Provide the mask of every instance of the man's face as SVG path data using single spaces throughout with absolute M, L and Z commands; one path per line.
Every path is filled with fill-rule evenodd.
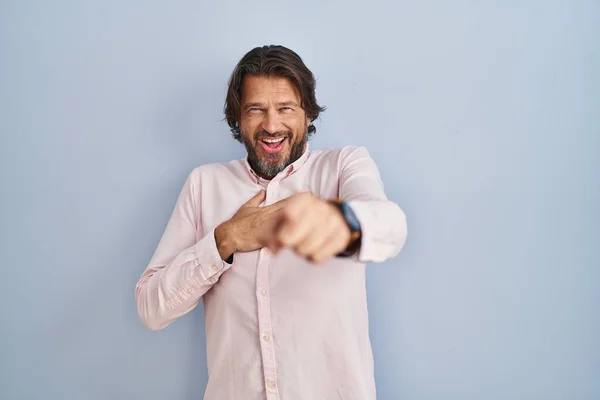
M 242 141 L 247 149 L 249 163 L 257 174 L 266 179 L 272 178 L 303 155 L 307 141 L 307 128 L 310 121 L 300 106 L 301 101 L 292 83 L 285 78 L 248 76 L 244 78 L 242 90 L 240 128 Z

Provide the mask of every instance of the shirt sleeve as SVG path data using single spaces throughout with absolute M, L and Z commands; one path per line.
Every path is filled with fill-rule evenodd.
M 383 262 L 399 254 L 405 243 L 407 236 L 407 226 L 405 213 L 397 204 L 387 199 L 379 170 L 365 147 L 349 146 L 342 149 L 340 156 L 341 168 L 339 195 L 350 207 L 356 215 L 360 223 L 362 232 L 360 250 L 352 257 L 360 262 Z
M 197 232 L 203 232 L 201 225 L 199 197 L 200 183 L 200 173 L 196 168 L 188 177 L 178 198 L 176 204 L 163 235 L 149 264 L 139 279 L 135 291 L 138 313 L 145 326 L 152 330 L 161 330 L 196 307 L 202 297 L 218 280 L 223 273 L 230 268 L 231 264 L 222 260 L 218 250 L 213 230 L 209 231 L 197 241 Z

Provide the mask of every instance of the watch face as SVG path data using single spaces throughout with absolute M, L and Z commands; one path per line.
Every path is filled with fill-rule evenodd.
M 342 203 L 341 205 L 344 216 L 352 232 L 361 230 L 360 229 L 360 224 L 354 212 L 353 211 L 346 203 Z

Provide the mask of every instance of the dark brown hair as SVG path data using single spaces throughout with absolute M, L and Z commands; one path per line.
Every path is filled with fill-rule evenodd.
M 239 62 L 233 71 L 229 81 L 224 110 L 227 122 L 231 129 L 232 135 L 236 140 L 241 141 L 240 123 L 241 111 L 241 103 L 243 79 L 248 75 L 253 76 L 279 77 L 289 79 L 296 89 L 301 99 L 301 106 L 311 121 L 307 131 L 309 137 L 316 132 L 316 127 L 311 123 L 326 109 L 317 104 L 315 95 L 316 81 L 313 74 L 306 66 L 300 56 L 293 51 L 283 46 L 277 45 L 271 45 L 253 48 Z

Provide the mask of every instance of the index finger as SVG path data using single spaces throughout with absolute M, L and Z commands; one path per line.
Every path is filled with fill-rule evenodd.
M 275 211 L 280 209 L 287 205 L 292 199 L 292 196 L 291 196 L 284 199 L 278 201 L 263 208 L 265 209 Z

